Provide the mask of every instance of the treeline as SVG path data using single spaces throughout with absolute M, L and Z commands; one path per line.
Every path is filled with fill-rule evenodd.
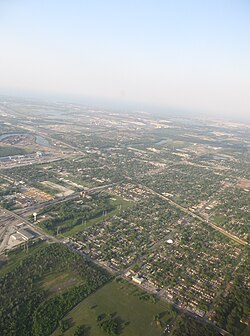
M 102 283 L 99 283 L 99 286 L 97 286 L 97 282 L 93 283 L 90 283 L 87 285 L 76 286 L 64 293 L 60 295 L 53 297 L 39 305 L 39 306 L 35 311 L 33 315 L 33 335 L 39 336 L 50 335 L 53 330 L 57 327 L 58 323 L 70 309 L 81 301 L 90 294 L 98 287 L 99 287 Z
M 24 155 L 28 153 L 26 150 L 18 147 L 8 146 L 4 147 L 0 147 L 0 157 L 12 156 L 17 155 Z
M 250 325 L 247 326 L 247 320 L 249 319 L 250 309 L 249 302 L 250 304 L 250 294 L 248 285 L 247 280 L 250 269 L 242 265 L 239 269 L 239 271 L 235 279 L 232 287 L 228 295 L 220 297 L 218 307 L 217 305 L 215 319 L 220 326 L 236 336 L 245 336 L 250 335 Z
M 0 197 L 5 196 L 11 195 L 12 194 L 17 193 L 21 191 L 21 187 L 19 186 L 14 185 L 10 185 L 10 186 L 6 188 L 5 186 L 5 188 L 0 190 Z
M 85 297 L 102 285 L 110 278 L 107 273 L 86 261 L 83 257 L 70 251 L 66 246 L 59 244 L 51 244 L 37 250 L 19 262 L 15 268 L 0 278 L 0 332 L 1 336 L 10 336 L 14 335 L 23 336 L 27 336 L 50 335 L 57 326 L 60 319 L 71 309 Z M 70 271 L 82 279 L 81 284 L 70 288 L 62 294 L 53 296 L 48 299 L 48 294 L 41 286 L 41 280 L 52 272 Z
M 49 170 L 45 170 L 41 165 L 34 164 L 29 166 L 29 172 L 27 175 L 27 167 L 25 166 L 14 167 L 5 171 L 5 175 L 6 175 L 16 180 L 22 180 L 31 185 L 34 183 L 40 182 L 46 180 L 48 180 L 58 182 L 55 178 L 55 173 Z
M 176 320 L 173 328 L 171 332 L 171 336 L 204 336 L 218 336 L 220 332 L 217 332 L 213 326 L 207 325 L 209 324 L 199 322 L 192 317 L 188 317 L 184 315 L 179 315 Z

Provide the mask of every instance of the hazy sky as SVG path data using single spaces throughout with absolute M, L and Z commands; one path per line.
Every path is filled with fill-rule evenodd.
M 170 106 L 190 110 L 222 113 L 246 117 L 250 115 L 250 0 L 112 0 L 0 0 L 0 93 L 29 92 L 40 94 L 59 94 L 115 100 L 123 103 L 128 101 L 159 106 Z

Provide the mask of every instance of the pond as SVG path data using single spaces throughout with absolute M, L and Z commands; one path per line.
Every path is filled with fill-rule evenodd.
M 20 135 L 31 136 L 29 137 L 34 136 L 35 138 L 36 145 L 37 144 L 46 147 L 51 147 L 51 145 L 48 140 L 43 137 L 38 135 L 34 135 L 25 133 L 5 133 L 7 134 L 2 134 L 0 137 L 0 141 L 1 141 L 9 137 L 14 136 Z

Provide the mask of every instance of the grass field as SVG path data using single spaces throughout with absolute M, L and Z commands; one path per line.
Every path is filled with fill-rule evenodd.
M 221 215 L 216 215 L 216 214 L 212 216 L 212 219 L 216 224 L 221 225 L 225 224 L 225 223 L 227 220 L 225 216 Z
M 56 293 L 58 294 L 63 292 L 68 289 L 68 288 L 79 284 L 82 282 L 79 276 L 75 275 L 73 272 L 67 271 L 62 271 L 60 272 L 54 272 L 45 277 L 41 282 L 40 285 L 43 289 L 47 290 L 48 294 L 52 295 L 52 294 Z
M 86 221 L 86 223 L 83 223 L 74 227 L 70 230 L 59 236 L 64 237 L 69 237 L 73 236 L 79 232 L 83 231 L 86 228 L 99 223 L 110 218 L 115 215 L 116 215 L 120 212 L 118 211 L 124 210 L 129 207 L 131 206 L 131 202 L 122 199 L 121 197 L 116 196 L 111 200 L 111 204 L 116 208 L 107 214 L 108 215 L 103 215 Z
M 68 330 L 62 334 L 66 336 L 74 335 L 76 328 L 81 325 L 85 325 L 85 331 L 84 335 L 93 336 L 104 336 L 108 334 L 99 327 L 97 319 L 105 316 L 113 318 L 118 323 L 119 329 L 118 335 L 129 336 L 159 336 L 163 335 L 164 327 L 174 319 L 176 315 L 171 306 L 163 302 L 153 300 L 151 296 L 146 295 L 145 301 L 145 293 L 131 284 L 123 281 L 113 281 L 103 287 L 83 301 L 77 306 L 64 318 L 70 326 Z M 57 336 L 61 335 L 60 331 L 56 330 L 52 336 Z M 156 321 L 157 314 L 160 321 Z
M 8 257 L 1 257 L 0 262 L 0 291 L 1 299 L 0 326 L 0 334 L 4 336 L 15 335 L 31 335 L 50 336 L 64 316 L 80 302 L 85 298 L 110 280 L 110 276 L 105 272 L 101 270 L 81 256 L 68 249 L 64 244 L 42 242 L 32 246 L 32 242 L 30 242 L 29 250 L 24 251 L 21 249 L 13 251 Z M 16 308 L 12 309 L 14 303 Z
M 56 235 L 56 228 L 58 227 L 65 231 L 59 233 L 58 237 L 60 238 L 67 237 L 71 237 L 91 226 L 99 223 L 110 218 L 115 215 L 117 215 L 120 211 L 124 210 L 132 205 L 132 202 L 124 200 L 120 196 L 111 197 L 112 193 L 110 196 L 109 202 L 112 207 L 106 214 L 102 214 L 98 216 L 91 218 L 87 220 L 83 220 L 79 212 L 74 218 L 70 218 L 65 220 L 62 219 L 59 224 L 59 222 L 53 225 L 53 228 L 49 229 L 46 226 L 47 219 L 40 221 L 38 225 L 40 226 L 45 233 L 52 235 Z M 51 209 L 45 207 L 39 214 L 40 215 L 46 214 L 48 216 L 52 215 L 52 219 L 58 216 L 57 212 L 60 212 L 60 208 L 55 210 L 54 208 L 51 212 Z M 73 219 L 80 219 L 81 223 L 76 225 L 72 224 Z M 57 214 L 53 214 L 54 211 Z M 92 202 L 95 203 L 94 199 Z M 32 219 L 30 215 L 30 220 Z M 67 229 L 64 228 L 67 227 Z

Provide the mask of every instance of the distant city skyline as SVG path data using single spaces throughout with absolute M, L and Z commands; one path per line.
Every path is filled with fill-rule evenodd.
M 156 107 L 160 110 L 192 111 L 196 114 L 241 119 L 250 119 L 250 2 L 246 0 L 219 0 L 200 1 L 196 0 L 156 1 L 84 1 L 14 0 L 0 2 L 0 39 L 1 43 L 0 62 L 0 94 L 18 95 L 29 94 L 38 97 L 65 97 L 90 102 L 105 102 L 119 106 L 133 106 L 139 109 Z

